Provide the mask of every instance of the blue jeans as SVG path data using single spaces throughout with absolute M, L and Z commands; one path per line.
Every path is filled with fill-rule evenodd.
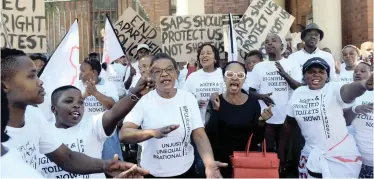
M 191 144 L 193 145 L 194 149 L 194 154 L 195 158 L 194 160 L 194 164 L 193 164 L 195 168 L 196 178 L 206 178 L 205 171 L 205 167 L 201 157 L 193 140 L 191 136 Z
M 116 129 L 114 134 L 105 140 L 104 145 L 102 152 L 102 159 L 105 160 L 111 160 L 115 154 L 118 154 L 119 158 L 119 160 L 124 161 L 122 151 L 120 142 L 119 137 L 119 130 Z

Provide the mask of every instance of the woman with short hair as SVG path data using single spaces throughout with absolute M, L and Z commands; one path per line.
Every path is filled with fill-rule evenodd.
M 360 151 L 363 164 L 360 173 L 359 178 L 373 178 L 373 165 L 374 167 L 373 159 L 374 155 L 373 142 L 373 96 L 373 91 L 366 91 L 363 95 L 357 98 L 353 106 L 344 110 L 344 116 L 348 125 L 351 125 L 355 132 L 353 135 L 356 141 L 358 149 Z M 373 69 L 372 65 L 366 62 L 360 62 L 356 67 L 354 71 L 353 78 L 355 82 L 363 80 L 368 80 Z
M 290 130 L 292 129 L 290 125 L 298 124 L 305 139 L 305 145 L 301 153 L 299 168 L 300 178 L 307 178 L 311 177 L 320 178 L 357 178 L 360 172 L 361 164 L 360 154 L 353 137 L 348 132 L 343 114 L 343 109 L 349 107 L 356 99 L 367 91 L 373 91 L 373 74 L 372 72 L 369 79 L 357 81 L 349 84 L 344 84 L 337 82 L 330 82 L 330 66 L 323 58 L 315 57 L 308 60 L 303 66 L 303 80 L 306 86 L 302 86 L 296 89 L 292 95 L 287 108 L 287 116 L 283 128 L 285 132 L 283 138 L 285 139 L 289 138 Z M 280 158 L 283 165 L 285 161 L 284 150 L 284 143 L 282 144 Z
M 236 61 L 231 61 L 222 70 L 224 76 L 224 80 L 226 84 L 226 92 L 220 95 L 216 94 L 212 95 L 207 110 L 207 115 L 206 132 L 210 140 L 215 158 L 216 159 L 223 162 L 229 163 L 229 167 L 223 168 L 221 169 L 221 173 L 224 178 L 233 178 L 230 157 L 234 151 L 245 151 L 248 140 L 252 134 L 254 136 L 251 145 L 251 150 L 257 151 L 258 147 L 257 145 L 263 141 L 264 137 L 264 130 L 265 120 L 269 119 L 272 115 L 271 108 L 265 109 L 263 114 L 261 114 L 261 108 L 258 100 L 248 95 L 246 91 L 242 89 L 243 84 L 246 78 L 246 71 L 244 64 Z
M 120 137 L 122 142 L 132 144 L 141 142 L 142 150 L 140 166 L 150 171 L 150 175 L 145 177 L 170 177 L 191 178 L 195 177 L 193 164 L 194 160 L 194 148 L 191 144 L 191 138 L 196 144 L 198 150 L 203 159 L 206 169 L 207 177 L 213 178 L 221 177 L 219 167 L 227 166 L 227 164 L 216 162 L 213 155 L 209 140 L 205 132 L 201 117 L 195 97 L 191 93 L 178 89 L 174 87 L 177 76 L 177 62 L 167 54 L 161 53 L 153 57 L 150 70 L 151 78 L 155 81 L 156 89 L 143 96 L 132 110 L 125 118 Z M 139 129 L 140 125 L 142 129 Z
M 360 53 L 359 49 L 356 46 L 352 45 L 346 45 L 342 50 L 342 54 L 344 63 L 341 65 L 339 77 L 341 82 L 345 84 L 348 84 L 353 82 L 353 76 L 354 70 L 357 65 L 359 61 Z

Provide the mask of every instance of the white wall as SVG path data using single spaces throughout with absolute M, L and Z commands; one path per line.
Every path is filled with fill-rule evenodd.
M 327 47 L 331 49 L 333 56 L 337 59 L 341 59 L 342 39 L 342 35 L 341 12 L 341 0 L 312 0 L 313 16 L 313 22 L 317 24 L 324 32 L 324 37 L 319 46 L 321 48 Z
M 196 15 L 205 14 L 205 0 L 177 0 L 177 10 L 176 15 Z

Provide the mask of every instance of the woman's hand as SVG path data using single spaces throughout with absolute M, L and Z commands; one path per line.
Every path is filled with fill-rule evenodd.
M 215 93 L 211 95 L 210 99 L 212 103 L 213 107 L 214 110 L 218 111 L 220 107 L 220 103 L 219 94 L 217 93 Z
M 358 114 L 365 114 L 372 113 L 373 111 L 373 103 L 369 103 L 371 104 L 358 105 L 355 109 L 355 112 Z
M 95 82 L 96 81 L 90 80 L 85 83 L 86 87 L 86 92 L 88 92 L 88 94 L 95 96 L 95 93 L 96 95 L 98 91 L 97 90 Z
M 171 125 L 167 126 L 157 129 L 152 130 L 152 136 L 157 139 L 164 138 L 162 137 L 167 137 L 167 133 L 168 134 L 173 131 L 177 129 L 178 127 L 179 129 L 179 124 L 177 125 Z
M 118 154 L 115 154 L 112 160 L 105 167 L 105 173 L 106 173 L 112 176 L 116 176 L 113 178 L 143 178 L 143 176 L 149 174 L 149 171 L 143 169 L 139 167 L 137 167 L 137 165 L 132 163 L 120 161 L 118 159 Z
M 260 100 L 264 101 L 266 105 L 269 105 L 267 106 L 271 105 L 275 105 L 275 104 L 271 97 L 269 97 L 273 94 L 271 93 L 267 93 L 269 94 L 260 94 Z
M 220 172 L 220 168 L 225 167 L 229 166 L 228 165 L 227 163 L 222 163 L 218 161 L 216 161 L 211 165 L 207 165 L 206 168 L 206 177 L 209 178 L 223 178 Z
M 275 61 L 275 64 L 278 70 L 278 74 L 283 77 L 289 74 L 284 70 L 284 69 L 279 62 L 278 60 L 276 63 Z
M 141 95 L 142 96 L 143 96 L 153 89 L 155 87 L 155 83 L 150 77 L 144 76 L 145 77 L 141 77 L 137 83 L 135 87 L 134 87 L 132 92 L 135 94 L 137 93 Z
M 261 115 L 259 119 L 261 122 L 261 120 L 265 120 L 265 121 L 269 119 L 273 116 L 272 110 L 272 106 L 270 105 L 269 104 L 268 108 L 264 109 L 264 110 Z
M 201 100 L 198 101 L 199 108 L 203 108 L 205 106 L 206 102 L 207 101 Z

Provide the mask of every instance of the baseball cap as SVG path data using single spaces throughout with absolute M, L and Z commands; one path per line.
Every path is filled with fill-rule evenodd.
M 146 50 L 150 51 L 150 49 L 148 45 L 146 44 L 138 44 L 137 49 L 138 52 L 139 50 L 145 48 L 143 49 L 148 49 Z
M 310 68 L 314 66 L 318 66 L 323 68 L 326 69 L 328 76 L 330 72 L 330 67 L 328 63 L 323 59 L 319 57 L 314 57 L 310 59 L 305 62 L 302 69 L 303 74 L 305 74 Z

